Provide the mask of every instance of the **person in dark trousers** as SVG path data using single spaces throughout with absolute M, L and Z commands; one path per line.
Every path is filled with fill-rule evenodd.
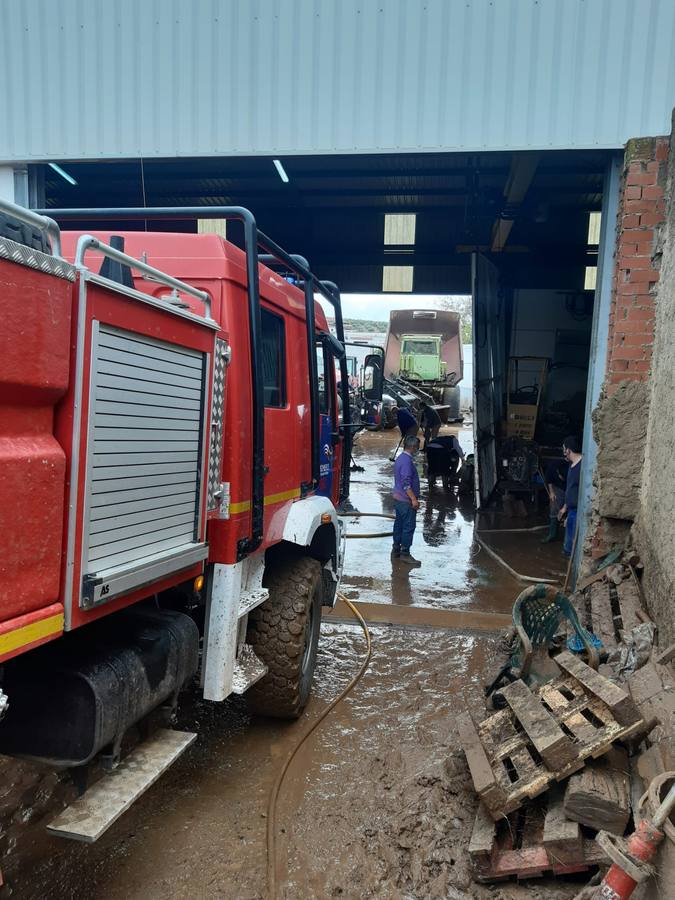
M 430 489 L 434 488 L 436 483 L 436 477 L 440 475 L 446 490 L 455 482 L 461 463 L 465 455 L 458 440 L 455 435 L 445 435 L 436 437 L 426 444 L 424 450 L 427 457 L 427 469 L 428 481 Z
M 416 436 L 419 429 L 419 425 L 415 416 L 409 409 L 396 407 L 391 411 L 395 412 L 397 423 L 403 439 L 407 435 L 411 435 Z
M 438 412 L 424 401 L 420 401 L 420 407 L 421 413 L 420 420 L 420 424 L 424 429 L 425 448 L 429 441 L 435 439 L 438 435 L 442 424 Z
M 582 459 L 581 444 L 575 436 L 568 436 L 563 443 L 563 455 L 569 463 L 569 468 L 567 474 L 564 503 L 558 514 L 559 521 L 566 519 L 563 550 L 565 556 L 570 557 L 572 552 L 576 527 L 578 498 L 581 466 Z
M 393 556 L 400 559 L 402 563 L 416 567 L 421 564 L 411 555 L 410 550 L 416 526 L 416 518 L 419 507 L 420 482 L 414 459 L 419 450 L 420 440 L 414 435 L 408 435 L 404 440 L 404 450 L 397 458 L 394 467 L 394 485 L 393 492 L 395 511 L 395 519 L 393 531 Z
M 568 467 L 568 463 L 564 459 L 550 461 L 544 472 L 544 480 L 549 499 L 549 527 L 547 535 L 543 538 L 542 543 L 549 543 L 557 540 L 559 527 L 558 514 L 564 504 Z

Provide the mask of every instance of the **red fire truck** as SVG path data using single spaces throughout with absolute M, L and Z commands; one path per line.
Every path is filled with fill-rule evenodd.
M 56 219 L 119 221 L 210 217 L 241 223 L 243 249 L 216 235 L 141 231 L 62 234 L 54 220 L 4 202 L 0 204 L 0 286 L 4 310 L 0 334 L 0 659 L 2 678 L 0 752 L 71 768 L 81 775 L 95 763 L 113 772 L 111 791 L 103 778 L 49 827 L 57 834 L 93 841 L 196 737 L 150 724 L 171 721 L 179 691 L 198 674 L 205 699 L 216 701 L 246 691 L 253 711 L 274 716 L 297 717 L 307 702 L 316 656 L 322 605 L 333 605 L 342 565 L 344 537 L 335 507 L 348 496 L 351 428 L 340 298 L 335 285 L 319 281 L 303 258 L 290 255 L 257 229 L 252 213 L 240 208 L 81 210 L 52 212 Z M 330 333 L 316 292 L 334 308 L 337 338 Z M 131 731 L 146 737 L 128 757 L 123 751 Z M 381 366 L 373 363 L 374 395 L 381 390 Z

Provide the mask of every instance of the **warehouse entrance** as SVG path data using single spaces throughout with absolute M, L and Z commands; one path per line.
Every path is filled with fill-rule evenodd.
M 48 207 L 239 205 L 252 209 L 261 228 L 289 250 L 303 254 L 320 277 L 335 281 L 344 293 L 382 293 L 409 297 L 412 309 L 417 294 L 473 295 L 474 429 L 478 504 L 484 508 L 500 491 L 530 496 L 541 461 L 558 453 L 564 436 L 584 430 L 589 364 L 595 344 L 594 315 L 603 200 L 610 156 L 606 151 L 578 151 L 402 154 L 272 158 L 132 160 L 106 163 L 58 163 L 70 181 L 53 169 L 43 169 L 45 202 Z M 211 224 L 176 221 L 152 224 L 174 230 L 194 230 Z M 143 228 L 143 223 L 121 220 L 114 227 Z M 84 217 L 73 225 L 85 228 L 93 224 Z M 228 238 L 237 242 L 237 232 L 227 230 Z

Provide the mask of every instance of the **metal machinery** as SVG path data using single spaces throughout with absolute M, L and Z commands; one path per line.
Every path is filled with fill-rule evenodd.
M 461 339 L 461 321 L 458 313 L 446 310 L 391 310 L 385 350 L 385 377 L 395 390 L 412 393 L 422 400 L 429 396 L 444 421 L 454 421 L 460 419 L 460 395 L 458 385 L 463 376 L 463 355 Z
M 159 710 L 169 720 L 181 688 L 198 672 L 205 698 L 216 701 L 251 689 L 254 710 L 295 717 L 306 703 L 316 655 L 321 604 L 333 605 L 343 559 L 343 535 L 335 506 L 348 495 L 352 429 L 339 290 L 315 277 L 304 259 L 288 254 L 258 230 L 252 214 L 241 208 L 54 211 L 58 220 L 214 218 L 240 221 L 244 232 L 243 251 L 216 235 L 131 232 L 122 235 L 61 233 L 53 220 L 2 201 L 0 211 L 0 259 L 0 280 L 5 310 L 0 336 L 0 658 L 5 716 L 0 726 L 0 751 L 80 769 L 99 757 L 112 769 L 120 763 L 122 738 Z M 165 729 L 144 757 L 147 787 L 192 738 Z M 93 841 L 103 829 L 80 811 L 69 820 L 53 823 L 54 832 Z M 283 603 L 297 611 L 293 642 L 264 626 Z M 118 771 L 108 826 L 140 791 L 137 774 L 126 793 Z M 337 339 L 331 335 L 315 291 L 334 308 Z M 282 688 L 274 685 L 279 652 L 289 677 Z M 97 815 L 109 802 L 98 782 Z M 297 286 L 280 276 L 274 267 L 293 272 Z M 317 373 L 320 363 L 324 376 L 320 392 Z

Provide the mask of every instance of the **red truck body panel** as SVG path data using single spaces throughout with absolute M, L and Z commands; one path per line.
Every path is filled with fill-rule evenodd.
M 0 258 L 4 319 L 0 337 L 0 662 L 60 635 L 64 628 L 73 629 L 192 578 L 203 572 L 203 561 L 86 609 L 81 602 L 83 554 L 87 518 L 86 491 L 92 341 L 102 326 L 194 351 L 211 360 L 205 385 L 206 415 L 210 418 L 216 337 L 231 347 L 231 360 L 225 372 L 223 447 L 220 478 L 230 486 L 229 517 L 207 509 L 207 490 L 203 490 L 199 540 L 208 540 L 210 562 L 236 563 L 238 543 L 251 531 L 251 361 L 244 253 L 218 236 L 124 232 L 125 252 L 209 294 L 216 330 L 135 297 L 71 270 L 70 280 Z M 283 407 L 265 407 L 265 509 L 263 549 L 281 540 L 289 510 L 311 478 L 312 431 L 304 294 L 282 277 L 260 265 L 260 304 L 283 320 L 286 395 Z M 166 296 L 168 288 L 134 274 L 134 287 L 145 295 Z M 73 261 L 79 232 L 63 232 L 64 256 Z M 334 448 L 332 498 L 336 503 L 339 489 L 340 447 Z M 191 311 L 203 319 L 204 307 L 197 298 L 183 296 Z M 329 331 L 322 308 L 316 304 L 316 332 Z M 91 272 L 97 273 L 102 257 L 92 250 L 85 260 Z M 202 485 L 208 469 L 208 435 L 201 473 Z M 110 232 L 96 232 L 97 237 L 109 244 Z M 333 399 L 336 404 L 335 384 L 331 373 Z
M 0 543 L 0 617 L 5 623 L 14 619 L 12 628 L 0 626 L 0 634 L 48 619 L 51 624 L 23 633 L 32 637 L 31 647 L 62 631 L 54 618 L 64 611 L 59 604 L 66 462 L 65 450 L 54 437 L 54 409 L 65 393 L 68 385 L 72 282 L 0 259 L 0 278 L 3 302 L 3 326 L 0 330 Z M 8 658 L 24 648 L 0 637 L 0 660 Z
M 230 484 L 230 519 L 221 519 L 211 513 L 208 526 L 209 558 L 210 562 L 233 563 L 237 561 L 237 543 L 251 532 L 251 370 L 246 285 L 245 255 L 240 249 L 215 234 L 193 235 L 166 233 L 94 231 L 94 236 L 108 243 L 113 233 L 124 237 L 126 253 L 136 258 L 144 257 L 150 265 L 209 293 L 212 303 L 212 316 L 220 325 L 219 336 L 227 338 L 232 350 L 232 360 L 226 376 L 222 481 Z M 261 303 L 263 307 L 283 316 L 285 329 L 287 402 L 284 408 L 265 408 L 265 515 L 263 548 L 280 541 L 291 504 L 300 497 L 300 486 L 311 479 L 311 423 L 304 297 L 301 290 L 261 264 L 259 270 Z M 78 233 L 65 231 L 62 236 L 65 256 L 74 258 Z M 167 291 L 135 274 L 134 282 L 137 289 L 156 295 Z M 316 332 L 328 331 L 327 321 L 320 305 L 315 304 Z M 333 480 L 333 500 L 337 503 L 338 475 Z M 186 298 L 193 311 L 199 311 L 199 301 Z M 339 473 L 340 456 L 335 454 L 334 469 Z

